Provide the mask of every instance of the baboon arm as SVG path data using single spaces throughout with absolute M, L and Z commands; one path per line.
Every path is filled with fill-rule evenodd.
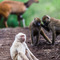
M 27 52 L 28 51 L 32 59 L 33 60 L 38 60 L 28 48 Z
M 41 24 L 42 27 L 49 32 L 50 31 L 48 27 L 43 24 Z
M 13 53 L 16 53 L 11 55 L 13 56 L 11 56 L 13 60 L 17 60 L 18 51 L 17 50 Z
M 46 40 L 47 41 L 50 43 L 52 43 L 50 39 L 48 37 L 44 32 L 42 28 L 40 34 L 41 32 L 41 34 Z
M 54 32 L 52 32 L 52 44 L 54 44 L 56 37 L 56 33 Z
M 39 40 L 40 32 L 40 30 L 36 36 L 36 41 L 35 45 L 37 45 Z
M 56 37 L 56 32 L 54 27 L 52 26 L 51 30 L 52 32 L 52 44 L 54 44 Z
M 33 55 L 33 53 L 29 50 L 28 46 L 26 45 L 26 43 L 23 44 L 26 46 L 27 53 L 29 53 L 27 54 L 29 57 L 32 60 L 33 59 L 33 60 L 39 60 Z M 28 54 L 29 54 L 29 55 Z
M 33 36 L 34 38 L 33 34 L 33 30 L 31 30 L 31 37 L 32 43 L 30 44 L 33 44 Z
M 19 56 L 24 60 L 29 60 L 27 56 L 21 52 L 19 52 Z
M 29 51 L 26 49 L 26 56 L 27 56 L 29 60 L 33 60 L 31 56 Z

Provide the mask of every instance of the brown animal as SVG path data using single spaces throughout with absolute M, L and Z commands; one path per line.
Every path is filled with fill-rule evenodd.
M 38 44 L 38 42 L 40 34 L 50 43 L 52 42 L 50 40 L 44 32 L 41 26 L 41 20 L 38 18 L 34 18 L 34 21 L 30 24 L 29 28 L 30 28 L 31 35 L 32 45 L 34 46 Z M 36 37 L 36 42 L 34 41 L 34 37 Z
M 29 49 L 26 43 L 26 35 L 23 33 L 18 33 L 15 37 L 15 39 L 10 49 L 10 53 L 12 60 L 38 60 Z
M 29 0 L 29 1 L 25 3 L 16 1 L 4 1 L 0 3 L 0 18 L 1 20 L 2 16 L 4 17 L 4 21 L 5 27 L 8 27 L 7 22 L 8 16 L 11 14 L 16 14 L 18 17 L 18 22 L 20 26 L 20 20 L 23 20 L 23 24 L 25 28 L 25 21 L 22 17 L 23 13 L 27 10 L 27 8 L 31 6 L 32 3 L 36 2 L 37 4 L 38 0 Z
M 44 24 L 44 25 L 41 26 L 46 29 L 48 31 L 50 31 L 51 29 L 52 33 L 52 44 L 54 44 L 56 38 L 60 33 L 60 20 L 54 18 L 47 15 L 44 15 L 42 19 L 42 20 Z

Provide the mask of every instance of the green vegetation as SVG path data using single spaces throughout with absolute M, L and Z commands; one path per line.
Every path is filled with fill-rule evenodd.
M 33 17 L 39 17 L 41 19 L 43 15 L 47 15 L 46 14 L 52 17 L 54 17 L 58 19 L 60 19 L 60 6 L 59 8 L 60 4 L 60 0 L 39 0 L 40 2 L 39 3 L 35 3 L 30 6 L 27 11 L 23 14 L 23 18 L 25 19 L 26 26 L 29 26 L 30 22 L 35 18 Z M 9 27 L 14 27 L 18 26 L 17 16 L 15 15 L 10 15 L 8 21 L 7 20 Z M 2 20 L 3 22 L 3 18 L 1 21 L 0 19 L 0 27 L 4 27 Z M 27 2 L 29 0 L 14 0 L 16 1 Z M 2 1 L 4 0 L 0 0 L 0 2 Z M 22 23 L 22 21 L 20 22 Z M 22 24 L 20 25 L 22 26 Z

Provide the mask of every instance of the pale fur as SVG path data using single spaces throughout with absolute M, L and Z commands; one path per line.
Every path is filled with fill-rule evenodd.
M 32 53 L 29 49 L 26 43 L 26 35 L 23 33 L 18 33 L 15 37 L 15 39 L 10 49 L 10 53 L 12 60 L 38 60 Z M 25 40 L 22 44 L 20 41 L 20 36 L 23 35 L 24 35 L 25 39 Z

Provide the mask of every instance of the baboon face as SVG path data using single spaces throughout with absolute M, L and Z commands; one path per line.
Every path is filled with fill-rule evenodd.
M 22 43 L 26 41 L 26 35 L 22 33 L 18 33 L 15 38 L 21 42 Z
M 37 27 L 41 26 L 41 20 L 38 18 L 34 18 L 34 23 Z
M 48 15 L 44 15 L 42 18 L 42 20 L 45 26 L 46 25 L 47 26 L 48 25 L 50 21 L 50 17 Z

